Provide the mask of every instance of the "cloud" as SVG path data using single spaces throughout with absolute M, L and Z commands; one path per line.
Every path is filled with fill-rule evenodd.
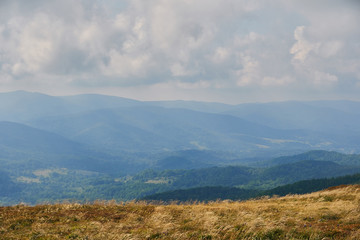
M 322 85 L 330 83 L 334 83 L 338 81 L 338 77 L 334 75 L 330 75 L 332 74 L 316 71 L 313 74 L 314 83 L 320 85 Z
M 24 26 L 21 32 L 15 38 L 18 44 L 17 48 L 15 51 L 17 58 L 13 66 L 12 71 L 13 75 L 19 75 L 25 73 L 36 73 L 40 71 L 46 71 L 47 65 L 51 62 L 55 55 L 57 40 L 61 32 L 61 24 L 56 24 L 56 22 L 51 23 L 49 16 L 41 13 L 35 16 L 31 21 L 25 24 L 24 20 L 21 19 L 17 24 L 20 26 Z M 54 27 L 60 31 L 51 31 Z
M 260 72 L 259 66 L 259 62 L 249 56 L 244 55 L 240 55 L 239 58 L 239 62 L 243 68 L 242 69 L 235 72 L 235 73 L 238 78 L 237 85 L 240 86 L 245 86 L 250 85 L 255 82 L 258 81 Z
M 342 2 L 329 0 L 312 2 L 275 0 L 271 1 L 260 0 L 250 1 L 241 0 L 215 1 L 200 0 L 196 1 L 134 0 L 119 1 L 109 0 L 78 0 L 48 1 L 42 0 L 26 1 L 0 1 L 0 86 L 2 90 L 22 89 L 55 92 L 52 88 L 56 85 L 58 93 L 79 92 L 111 92 L 117 94 L 124 91 L 120 88 L 138 89 L 142 88 L 151 89 L 154 95 L 162 95 L 163 85 L 177 97 L 190 98 L 180 89 L 194 90 L 193 94 L 208 100 L 221 89 L 223 101 L 245 101 L 257 101 L 256 96 L 265 89 L 273 91 L 268 100 L 276 100 L 274 96 L 288 98 L 292 91 L 310 92 L 323 86 L 332 89 L 329 94 L 338 94 L 339 98 L 346 95 L 347 88 L 358 88 L 360 80 L 360 46 L 358 42 L 360 36 L 358 6 L 355 1 Z M 317 97 L 316 90 L 313 95 L 302 95 L 304 99 Z M 141 98 L 140 91 L 133 90 L 134 97 Z M 241 99 L 237 91 L 242 93 Z
M 294 37 L 297 42 L 294 44 L 290 51 L 291 54 L 295 54 L 293 59 L 303 62 L 305 61 L 307 57 L 310 52 L 319 48 L 319 43 L 312 43 L 306 40 L 304 36 L 304 32 L 305 26 L 299 26 L 295 29 L 294 33 Z
M 121 78 L 136 77 L 144 77 L 147 69 L 151 63 L 150 60 L 150 56 L 146 54 L 137 54 L 133 55 L 129 54 L 122 54 L 114 49 L 110 51 L 108 56 L 109 60 L 107 65 L 103 66 L 102 72 L 106 76 L 116 76 Z
M 263 86 L 272 86 L 274 85 L 281 86 L 289 84 L 295 81 L 295 79 L 293 77 L 289 76 L 283 76 L 279 78 L 271 77 L 267 77 L 263 78 L 262 82 L 261 82 Z
M 215 51 L 211 59 L 215 64 L 219 64 L 222 63 L 228 59 L 231 54 L 229 50 L 223 47 L 218 47 Z

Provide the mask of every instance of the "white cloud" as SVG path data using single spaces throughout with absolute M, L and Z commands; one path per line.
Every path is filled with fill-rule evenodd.
M 223 47 L 218 47 L 215 51 L 215 52 L 211 58 L 211 59 L 215 64 L 219 64 L 224 62 L 225 61 L 229 59 L 230 55 L 230 51 L 227 49 Z
M 274 77 L 272 77 L 266 76 L 268 77 L 264 77 L 261 83 L 264 86 L 282 86 L 293 83 L 296 80 L 293 77 L 289 76 L 283 76 L 278 78 Z
M 308 55 L 311 51 L 315 51 L 316 52 L 320 45 L 319 43 L 312 43 L 305 38 L 304 35 L 305 26 L 299 26 L 295 29 L 294 33 L 294 37 L 297 42 L 293 45 L 290 51 L 291 54 L 294 54 L 294 59 L 303 62 L 305 61 Z
M 259 75 L 260 71 L 259 66 L 259 62 L 251 58 L 250 56 L 240 55 L 239 58 L 239 62 L 243 67 L 243 69 L 239 70 L 238 69 L 235 73 L 238 79 L 237 82 L 237 86 L 245 86 L 253 84 L 259 80 Z
M 45 14 L 40 13 L 36 15 L 32 21 L 26 24 L 23 19 L 21 21 L 23 25 L 22 27 L 22 31 L 19 35 L 18 39 L 17 56 L 18 58 L 14 64 L 12 70 L 12 72 L 16 75 L 29 72 L 30 73 L 35 73 L 39 71 L 44 71 L 47 64 L 52 61 L 56 50 L 56 45 L 61 33 L 62 24 L 55 21 L 51 21 L 49 17 Z M 53 29 L 57 29 L 57 31 L 52 31 Z
M 170 68 L 172 75 L 172 76 L 177 77 L 182 77 L 191 76 L 195 74 L 196 74 L 196 72 L 186 69 L 186 67 L 179 63 L 174 63 Z
M 337 76 L 327 73 L 318 71 L 314 71 L 316 72 L 312 73 L 313 79 L 315 84 L 323 86 L 324 85 L 332 84 L 337 82 L 338 80 Z
M 234 45 L 238 47 L 244 47 L 255 42 L 259 40 L 264 40 L 263 36 L 262 36 L 259 34 L 254 32 L 250 32 L 250 33 L 243 37 L 237 36 L 235 36 L 234 41 Z
M 103 73 L 108 76 L 117 76 L 122 78 L 133 77 L 143 77 L 146 71 L 146 68 L 149 67 L 150 62 L 150 58 L 147 54 L 141 55 L 133 56 L 125 54 L 122 54 L 115 50 L 111 50 L 109 53 L 109 62 L 107 66 L 103 66 Z
M 345 44 L 341 41 L 339 41 L 333 40 L 335 41 L 330 41 L 323 43 L 320 47 L 318 51 L 319 51 L 319 55 L 325 58 L 329 58 L 337 55 L 341 49 L 344 45 Z
M 122 32 L 127 33 L 125 32 L 129 31 L 129 27 L 131 26 L 131 21 L 128 15 L 121 13 L 119 14 L 116 15 L 116 16 L 113 24 L 115 29 Z
M 297 42 L 294 44 L 290 50 L 290 53 L 294 55 L 293 59 L 303 62 L 305 61 L 310 53 L 314 53 L 321 57 L 325 58 L 329 58 L 337 55 L 341 49 L 344 45 L 343 41 L 335 40 L 323 40 L 323 42 L 314 42 L 314 40 L 310 40 L 306 39 L 305 34 L 305 30 L 308 30 L 303 26 L 298 26 L 294 32 L 294 37 Z
M 360 46 L 358 42 L 360 35 L 358 10 L 352 1 L 340 3 L 332 0 L 311 2 L 278 0 L 270 1 L 261 0 L 249 1 L 242 0 L 214 1 L 203 0 L 193 1 L 184 0 L 174 1 L 159 0 L 149 1 L 143 0 L 109 1 L 91 0 L 87 1 L 75 0 L 54 1 L 36 0 L 29 2 L 15 0 L 0 2 L 0 80 L 2 89 L 44 89 L 56 85 L 59 91 L 82 92 L 86 91 L 97 92 L 100 88 L 149 86 L 153 90 L 163 84 L 168 85 L 173 89 L 200 89 L 205 99 L 221 89 L 225 101 L 239 95 L 233 92 L 239 91 L 256 101 L 255 92 L 278 87 L 276 93 L 269 96 L 282 94 L 286 97 L 301 87 L 304 93 L 308 87 L 333 86 L 330 94 L 334 94 L 336 86 L 358 87 L 350 79 L 360 80 Z M 346 87 L 339 89 L 339 96 L 345 95 Z M 235 94 L 225 94 L 226 90 Z

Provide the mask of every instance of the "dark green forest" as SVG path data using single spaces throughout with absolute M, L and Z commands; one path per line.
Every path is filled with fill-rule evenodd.
M 169 191 L 151 195 L 144 197 L 143 200 L 168 202 L 177 201 L 181 202 L 204 201 L 211 201 L 228 199 L 231 200 L 244 200 L 266 196 L 284 196 L 290 194 L 302 194 L 309 193 L 325 189 L 334 186 L 354 184 L 360 184 L 360 174 L 353 175 L 349 175 L 335 178 L 330 178 L 306 180 L 281 186 L 267 190 L 261 190 L 241 189 L 233 187 L 223 187 L 219 186 L 211 187 L 202 187 Z
M 317 160 L 308 160 L 308 155 L 313 156 L 315 152 L 309 152 L 302 155 L 305 158 L 296 158 L 301 161 L 288 161 L 289 163 L 267 167 L 229 166 L 192 169 L 177 169 L 163 170 L 149 169 L 133 175 L 122 175 L 102 173 L 91 171 L 62 169 L 48 169 L 33 171 L 24 171 L 20 173 L 3 171 L 1 175 L 0 194 L 0 201 L 2 205 L 10 205 L 22 202 L 30 204 L 35 204 L 47 202 L 67 201 L 90 202 L 100 199 L 105 200 L 129 201 L 135 199 L 142 199 L 147 196 L 165 192 L 166 197 L 154 198 L 164 200 L 172 198 L 174 193 L 177 197 L 173 200 L 195 200 L 234 199 L 245 199 L 261 195 L 282 195 L 290 193 L 303 193 L 324 188 L 338 184 L 350 184 L 358 182 L 359 175 L 348 176 L 343 178 L 333 178 L 360 173 L 359 165 L 351 165 L 359 156 L 353 154 L 349 160 L 349 166 L 344 160 L 337 163 L 325 159 Z M 339 154 L 335 152 L 323 152 L 327 155 Z M 311 179 L 325 178 L 322 180 L 312 180 Z M 309 183 L 303 180 L 311 180 Z M 173 191 L 169 196 L 169 191 Z

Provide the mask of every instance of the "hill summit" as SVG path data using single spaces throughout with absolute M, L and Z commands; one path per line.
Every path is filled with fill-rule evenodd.
M 283 197 L 266 197 L 242 202 L 236 201 L 218 201 L 206 203 L 165 204 L 142 202 L 118 203 L 112 202 L 99 202 L 84 205 L 73 203 L 67 203 L 51 205 L 38 205 L 33 207 L 22 205 L 0 208 L 0 239 L 7 239 L 166 239 L 360 239 L 360 185 L 344 185 L 305 195 L 290 195 Z

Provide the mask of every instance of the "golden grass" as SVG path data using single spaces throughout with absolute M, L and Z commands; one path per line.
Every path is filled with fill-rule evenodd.
M 31 207 L 22 205 L 0 208 L 0 239 L 231 239 L 351 239 L 360 239 L 360 184 L 350 186 L 343 186 L 305 195 L 294 195 L 278 198 L 265 198 L 241 202 L 221 201 L 208 203 L 178 204 L 163 205 L 140 202 L 131 202 L 126 204 L 111 202 L 100 202 L 84 205 L 73 203 L 67 203 L 51 205 L 39 205 Z

